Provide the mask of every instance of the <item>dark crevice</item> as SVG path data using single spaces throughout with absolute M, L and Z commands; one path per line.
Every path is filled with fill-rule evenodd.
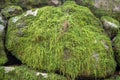
M 6 47 L 5 45 L 6 43 L 6 37 L 8 25 L 8 20 L 10 19 L 5 19 L 4 17 L 5 23 L 5 30 L 3 34 L 4 36 L 3 35 L 3 40 L 4 50 L 8 59 L 8 62 L 5 63 L 4 66 L 8 66 L 17 65 L 21 65 L 22 64 L 20 60 L 19 60 L 13 55 L 12 54 Z

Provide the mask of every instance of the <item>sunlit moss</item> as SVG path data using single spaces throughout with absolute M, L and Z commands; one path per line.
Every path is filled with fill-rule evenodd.
M 10 19 L 7 33 L 7 37 L 6 46 L 8 49 L 10 51 L 25 64 L 33 68 L 41 70 L 44 70 L 48 72 L 53 72 L 57 70 L 58 70 L 65 75 L 72 78 L 73 80 L 76 76 L 93 77 L 104 77 L 113 74 L 116 66 L 114 59 L 113 53 L 110 40 L 106 36 L 103 31 L 100 21 L 95 17 L 87 7 L 83 7 L 75 4 L 75 2 L 66 2 L 63 6 L 59 7 L 44 7 L 40 9 L 36 9 L 34 10 L 28 11 L 20 16 L 15 17 Z

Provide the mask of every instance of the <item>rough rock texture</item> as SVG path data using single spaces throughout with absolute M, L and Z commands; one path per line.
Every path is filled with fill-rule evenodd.
M 119 31 L 117 36 L 113 39 L 113 45 L 115 54 L 116 60 L 119 66 L 120 66 L 120 31 Z
M 3 41 L 3 37 L 4 33 L 5 23 L 3 19 L 2 18 L 1 13 L 0 16 L 0 65 L 2 65 L 7 62 L 7 60 L 4 50 Z
M 11 66 L 13 67 L 0 67 L 0 80 L 68 80 L 66 78 L 60 75 L 59 75 L 52 73 L 46 73 L 38 72 L 28 68 L 29 67 L 23 66 L 13 66 L 15 67 Z
M 102 19 L 101 20 L 103 24 L 104 28 L 106 32 L 110 38 L 114 38 L 117 34 L 120 27 L 120 25 L 118 21 L 108 16 L 104 16 L 100 18 Z
M 21 7 L 17 6 L 9 6 L 5 7 L 3 10 L 2 8 L 1 14 L 4 15 L 5 18 L 8 18 L 19 15 L 19 14 L 23 14 L 21 13 L 23 12 Z
M 1 4 L 0 7 L 1 8 L 3 8 L 7 5 L 18 5 L 22 7 L 23 8 L 30 9 L 34 7 L 38 7 L 46 5 L 53 5 L 57 6 L 61 4 L 61 0 L 2 0 L 0 4 Z
M 93 77 L 105 77 L 113 74 L 116 66 L 114 59 L 111 43 L 108 37 L 106 37 L 103 31 L 103 29 L 100 22 L 91 12 L 87 7 L 83 7 L 75 4 L 75 3 L 71 1 L 72 2 L 67 1 L 63 6 L 59 7 L 55 7 L 49 6 L 38 9 L 30 10 L 26 12 L 19 16 L 14 17 L 10 19 L 7 34 L 6 48 L 10 51 L 26 65 L 36 69 L 48 71 L 59 71 L 69 77 L 73 78 L 73 80 L 76 76 Z
M 93 12 L 95 14 L 99 17 L 107 15 L 111 16 L 115 18 L 120 21 L 120 14 L 119 16 L 120 12 L 120 0 L 76 0 L 77 3 L 83 5 L 84 5 L 90 8 Z

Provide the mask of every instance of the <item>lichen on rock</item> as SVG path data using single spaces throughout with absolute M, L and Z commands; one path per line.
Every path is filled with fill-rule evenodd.
M 24 16 L 28 13 L 26 12 L 19 16 L 17 16 L 21 18 L 16 21 L 17 22 L 13 22 L 14 17 L 9 20 L 9 24 L 7 34 L 6 48 L 10 51 L 26 65 L 35 69 L 43 70 L 48 72 L 52 72 L 59 71 L 63 74 L 73 79 L 78 76 L 88 77 L 92 77 L 96 78 L 101 77 L 105 77 L 113 74 L 116 66 L 110 40 L 105 34 L 102 27 L 101 23 L 91 12 L 87 7 L 80 6 L 71 1 L 67 1 L 64 5 L 59 7 L 55 7 L 49 6 L 38 9 L 36 16 L 32 15 L 30 15 Z M 36 10 L 31 10 L 33 11 L 37 10 L 35 9 Z

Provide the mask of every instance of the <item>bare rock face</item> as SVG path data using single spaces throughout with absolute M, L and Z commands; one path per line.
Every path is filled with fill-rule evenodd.
M 4 50 L 3 41 L 4 31 L 5 27 L 5 23 L 3 19 L 2 18 L 1 13 L 0 16 L 0 65 L 2 65 L 7 62 L 7 60 Z

